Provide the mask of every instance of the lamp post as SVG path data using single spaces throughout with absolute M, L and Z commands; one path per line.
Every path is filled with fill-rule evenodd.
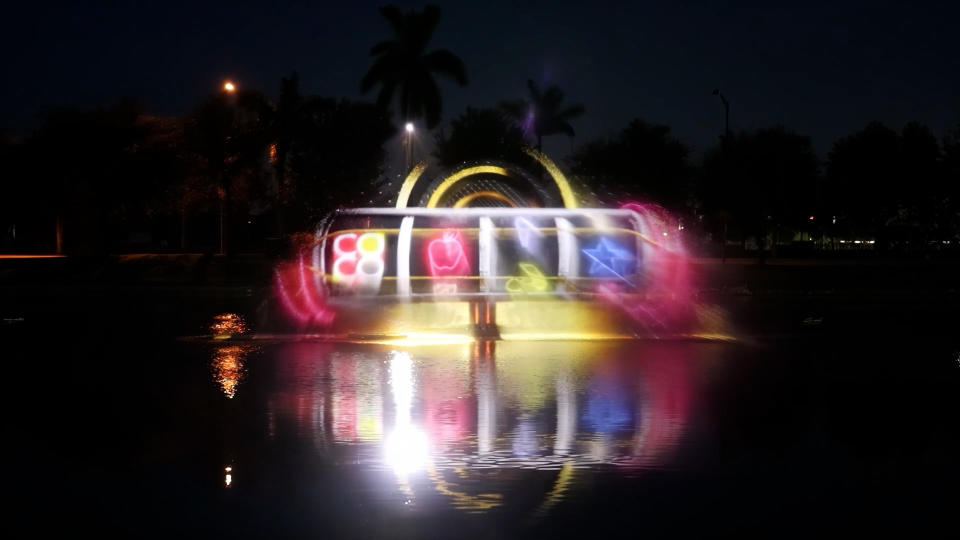
M 405 162 L 404 175 L 408 173 L 412 165 L 412 139 L 414 135 L 415 128 L 413 122 L 408 122 L 405 124 L 404 143 Z
M 722 93 L 718 89 L 714 89 L 712 93 L 714 95 L 718 95 L 724 107 L 725 113 L 725 121 L 724 140 L 725 144 L 729 138 L 730 134 L 729 125 L 729 102 Z
M 219 223 L 219 255 L 226 255 L 227 251 L 227 221 L 229 218 L 230 191 L 229 186 L 229 180 L 223 177 L 227 174 L 225 163 L 220 163 L 220 175 L 221 187 L 219 211 L 220 216 Z M 229 97 L 235 95 L 237 89 L 235 84 L 229 80 L 225 80 L 222 89 Z M 226 150 L 226 139 L 224 142 L 224 150 Z M 222 158 L 226 158 L 225 151 Z M 230 120 L 232 125 L 234 120 Z M 227 139 L 230 139 L 228 134 Z
M 715 88 L 711 94 L 719 96 L 724 108 L 725 115 L 724 122 L 725 127 L 722 145 L 723 163 L 723 175 L 726 182 L 729 170 L 729 161 L 728 150 L 730 137 L 729 124 L 729 102 L 719 90 Z M 723 229 L 723 235 L 721 249 L 721 255 L 722 263 L 726 262 L 726 251 L 728 224 L 728 219 L 726 215 L 727 210 L 724 208 Z

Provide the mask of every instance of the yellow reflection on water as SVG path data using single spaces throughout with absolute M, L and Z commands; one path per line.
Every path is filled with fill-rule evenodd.
M 244 366 L 246 356 L 253 348 L 242 344 L 216 347 L 212 360 L 215 381 L 219 384 L 225 396 L 231 399 L 236 396 L 237 388 L 244 375 L 245 370 Z
M 240 315 L 233 313 L 223 313 L 215 316 L 213 322 L 209 328 L 214 338 L 223 339 L 246 332 L 247 328 L 245 321 Z

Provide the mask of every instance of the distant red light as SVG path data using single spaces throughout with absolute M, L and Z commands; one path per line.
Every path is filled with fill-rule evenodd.
M 814 220 L 814 216 L 812 214 L 810 217 L 809 215 L 809 220 L 812 221 Z

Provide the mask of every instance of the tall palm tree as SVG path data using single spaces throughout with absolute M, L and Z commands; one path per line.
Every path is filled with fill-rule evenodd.
M 574 130 L 569 121 L 585 113 L 584 105 L 578 104 L 564 107 L 563 103 L 565 95 L 557 85 L 550 85 L 542 92 L 536 83 L 532 80 L 527 80 L 529 98 L 511 101 L 505 101 L 501 103 L 501 109 L 510 117 L 519 124 L 526 134 L 531 134 L 536 138 L 537 150 L 542 150 L 542 137 L 563 133 L 571 137 L 575 135 Z
M 389 5 L 379 9 L 382 15 L 390 24 L 394 33 L 393 39 L 380 42 L 371 48 L 370 54 L 374 59 L 373 64 L 361 81 L 361 90 L 366 93 L 376 85 L 381 85 L 377 100 L 378 105 L 386 109 L 399 91 L 399 110 L 402 121 L 425 117 L 429 129 L 438 124 L 441 116 L 442 102 L 438 86 L 434 78 L 435 74 L 451 78 L 462 86 L 467 84 L 466 71 L 460 58 L 446 49 L 438 49 L 427 53 L 426 49 L 439 20 L 440 10 L 437 6 L 427 5 L 422 12 L 413 10 L 403 13 L 395 6 Z

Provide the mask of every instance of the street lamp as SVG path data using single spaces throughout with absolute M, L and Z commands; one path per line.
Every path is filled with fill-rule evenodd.
M 221 186 L 219 210 L 219 255 L 226 255 L 227 251 L 227 223 L 230 213 L 230 200 L 229 178 L 225 178 L 225 163 L 220 163 L 220 178 Z M 235 106 L 235 98 L 236 86 L 231 80 L 225 80 L 222 87 L 227 96 L 226 100 L 231 106 Z
M 725 184 L 728 179 L 727 177 L 729 165 L 728 149 L 730 142 L 729 119 L 729 102 L 719 90 L 715 88 L 712 93 L 720 98 L 724 107 L 725 113 L 725 129 L 722 146 L 723 154 L 723 172 Z M 722 263 L 726 263 L 726 250 L 728 227 L 727 219 L 724 215 L 723 224 L 723 233 L 721 249 L 721 257 Z
M 412 165 L 412 138 L 414 134 L 414 124 L 411 122 L 407 122 L 404 127 L 405 131 L 404 140 L 405 165 L 404 174 L 406 174 L 410 169 Z

